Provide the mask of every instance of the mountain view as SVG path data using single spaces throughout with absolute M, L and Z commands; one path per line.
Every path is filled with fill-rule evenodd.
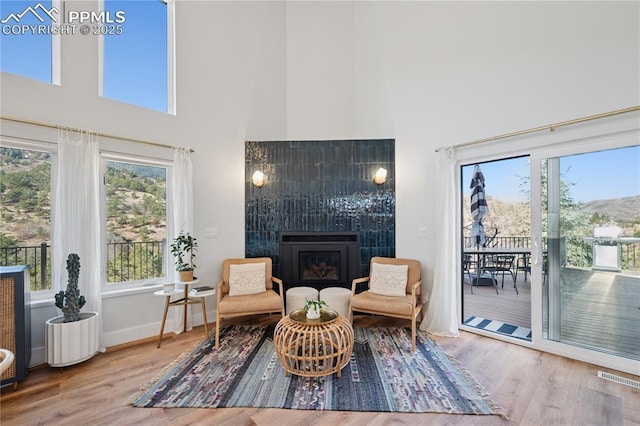
M 50 241 L 51 213 L 51 176 L 50 155 L 46 153 L 14 149 L 0 148 L 0 246 L 34 246 Z M 161 241 L 165 238 L 166 208 L 165 198 L 166 184 L 166 168 L 154 167 L 107 161 L 106 180 L 108 242 L 143 241 Z
M 16 149 L 0 148 L 0 248 L 20 245 L 36 246 L 50 240 L 50 154 Z M 154 167 L 109 161 L 107 165 L 106 187 L 107 201 L 108 242 L 162 241 L 165 237 L 165 214 L 166 168 Z M 580 205 L 578 210 L 585 216 L 581 230 L 574 230 L 586 236 L 592 235 L 593 227 L 614 224 L 622 228 L 624 236 L 640 236 L 640 196 L 592 201 Z M 530 236 L 530 209 L 528 203 L 507 202 L 487 196 L 490 212 L 484 223 L 486 229 L 494 229 L 498 236 Z M 463 200 L 464 228 L 470 229 L 469 197 L 466 193 Z
M 594 227 L 613 225 L 620 227 L 622 231 L 621 236 L 632 237 L 640 237 L 640 196 L 615 199 L 590 201 L 586 203 L 579 204 L 578 210 L 583 214 L 585 219 L 582 223 L 582 229 L 574 229 L 575 233 L 584 236 L 592 236 Z M 483 222 L 485 229 L 492 234 L 497 230 L 497 237 L 516 236 L 530 236 L 531 211 L 528 203 L 506 202 L 487 196 L 487 203 L 489 207 L 489 214 Z M 472 222 L 470 212 L 469 195 L 464 195 L 463 208 L 465 235 L 469 234 Z

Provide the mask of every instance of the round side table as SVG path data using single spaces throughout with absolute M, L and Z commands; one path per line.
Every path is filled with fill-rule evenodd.
M 340 378 L 341 370 L 348 364 L 353 348 L 354 335 L 352 325 L 345 317 L 330 309 L 322 309 L 320 318 L 315 320 L 307 319 L 304 310 L 299 309 L 284 317 L 277 323 L 274 333 L 274 347 L 279 360 L 285 371 L 285 375 L 291 373 L 299 376 L 318 377 L 336 373 Z
M 158 341 L 157 347 L 160 348 L 164 331 L 168 311 L 169 307 L 184 306 L 183 319 L 183 332 L 187 332 L 187 306 L 191 304 L 200 304 L 201 306 L 206 337 L 209 337 L 207 320 L 206 315 L 205 297 L 214 295 L 216 290 L 212 288 L 211 290 L 195 292 L 188 287 L 200 283 L 196 277 L 193 281 L 185 282 L 176 282 L 175 284 L 183 285 L 184 289 L 179 289 L 175 288 L 169 291 L 160 290 L 153 293 L 156 296 L 165 297 L 165 305 Z M 175 295 L 183 295 L 181 299 L 171 301 L 171 297 Z

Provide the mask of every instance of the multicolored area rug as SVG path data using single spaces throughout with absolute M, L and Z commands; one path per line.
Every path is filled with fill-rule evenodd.
M 416 352 L 411 352 L 410 330 L 402 328 L 355 328 L 354 350 L 350 362 L 342 371 L 340 379 L 334 375 L 317 378 L 308 378 L 292 375 L 286 376 L 277 358 L 272 341 L 274 327 L 254 326 L 234 326 L 225 328 L 221 336 L 221 345 L 217 351 L 212 340 L 205 340 L 190 353 L 175 361 L 160 379 L 132 398 L 132 405 L 139 407 L 208 407 L 212 408 L 233 407 L 262 407 L 312 410 L 337 410 L 350 411 L 436 413 L 501 415 L 501 409 L 490 401 L 480 385 L 452 358 L 443 353 L 423 332 L 418 335 Z
M 480 317 L 471 316 L 464 321 L 463 324 L 480 329 L 494 332 L 500 334 L 528 341 L 531 341 L 532 337 L 532 331 L 530 328 L 513 325 L 494 320 L 491 320 Z

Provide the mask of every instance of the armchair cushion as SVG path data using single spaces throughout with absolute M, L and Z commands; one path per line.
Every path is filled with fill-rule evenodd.
M 229 316 L 245 314 L 250 314 L 254 312 L 267 312 L 271 311 L 276 312 L 282 309 L 282 299 L 279 294 L 273 290 L 266 291 L 259 297 L 248 295 L 230 297 L 224 297 L 219 303 L 217 308 L 221 314 Z
M 370 291 L 366 291 L 353 296 L 352 295 L 351 306 L 354 311 L 359 311 L 377 313 L 384 315 L 391 312 L 396 316 L 407 317 L 411 317 L 414 311 L 414 300 L 411 295 L 403 294 L 403 297 L 385 296 L 375 295 Z
M 247 263 L 243 264 L 230 264 L 229 281 L 229 296 L 238 296 L 262 293 L 266 291 L 265 280 L 265 271 L 266 267 L 265 263 Z
M 372 293 L 387 296 L 406 297 L 406 291 L 408 271 L 408 265 L 396 265 L 390 264 L 372 263 L 371 268 L 372 270 L 370 276 L 369 291 Z

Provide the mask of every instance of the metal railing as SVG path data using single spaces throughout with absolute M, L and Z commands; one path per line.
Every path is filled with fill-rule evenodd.
M 594 243 L 593 238 L 581 236 L 570 236 L 566 238 L 566 247 L 567 265 L 578 267 L 589 268 L 593 266 L 593 259 Z M 632 241 L 627 242 L 623 241 L 619 241 L 621 270 L 640 271 L 640 242 Z M 516 236 L 512 237 L 496 237 L 492 238 L 488 245 L 492 247 L 531 247 L 531 238 L 523 236 Z M 465 237 L 464 240 L 465 247 L 472 247 L 474 240 L 470 237 Z M 546 244 L 546 240 L 543 239 L 542 243 L 543 251 Z
M 165 254 L 166 240 L 153 242 L 133 242 L 111 243 L 107 244 L 107 283 L 120 282 L 160 277 L 165 275 L 163 261 Z M 30 265 L 31 291 L 50 290 L 52 281 L 51 262 L 51 246 L 44 242 L 37 246 L 0 247 L 0 266 Z
M 0 248 L 0 266 L 29 265 L 31 287 L 31 291 L 37 291 L 51 288 L 51 252 L 46 242 L 44 242 L 37 246 L 7 247 Z
M 144 279 L 160 277 L 164 275 L 163 262 L 165 247 L 165 240 L 161 241 L 149 242 L 129 242 L 111 243 L 107 244 L 107 283 L 122 282 Z

